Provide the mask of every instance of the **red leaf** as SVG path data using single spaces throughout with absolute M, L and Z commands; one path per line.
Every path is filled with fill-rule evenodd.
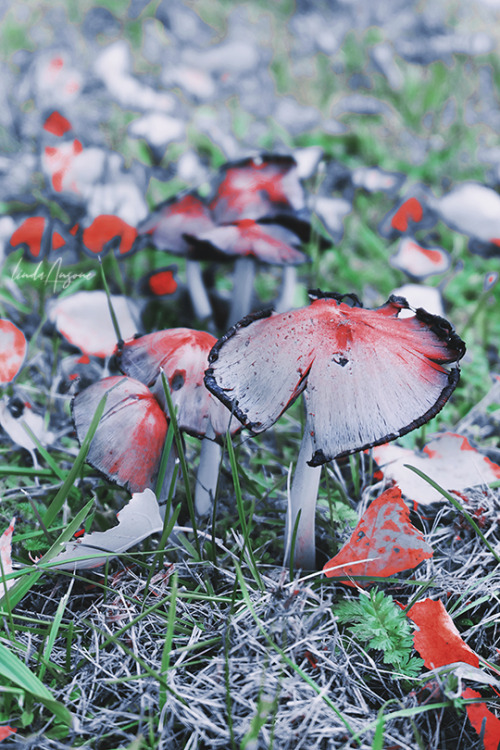
M 12 728 L 9 726 L 3 725 L 5 726 L 0 726 L 0 741 L 1 741 L 7 738 L 12 734 L 16 733 L 17 729 L 16 728 Z
M 484 724 L 484 730 L 483 741 L 485 750 L 498 750 L 500 743 L 500 720 L 489 710 L 484 702 L 466 705 L 466 709 L 469 720 L 476 732 L 480 735 Z M 481 698 L 481 694 L 470 687 L 462 691 L 462 695 L 463 699 Z
M 27 347 L 26 339 L 22 331 L 10 321 L 5 319 L 0 319 L 0 384 L 6 384 L 11 382 L 16 376 L 21 368 L 25 358 Z
M 408 227 L 408 220 L 411 219 L 416 222 L 420 222 L 423 217 L 423 211 L 422 206 L 418 199 L 414 197 L 411 197 L 402 204 L 396 212 L 391 221 L 392 227 L 397 230 L 403 232 L 407 231 Z
M 401 491 L 397 488 L 387 490 L 371 503 L 358 523 L 349 540 L 335 557 L 324 566 L 325 575 L 329 577 L 343 575 L 389 576 L 415 567 L 425 559 L 432 557 L 434 551 L 425 541 L 422 533 L 410 523 L 408 508 L 401 498 Z M 352 564 L 367 558 L 378 558 L 359 564 Z M 347 585 L 357 585 L 346 581 L 341 581 Z M 341 564 L 343 568 L 331 569 Z
M 57 111 L 54 111 L 46 120 L 43 127 L 46 131 L 54 135 L 59 137 L 63 135 L 67 132 L 72 129 L 71 123 Z
M 408 236 L 401 239 L 397 253 L 390 258 L 391 265 L 404 271 L 410 275 L 417 278 L 423 278 L 430 275 L 442 273 L 448 269 L 450 264 L 450 258 L 446 251 L 440 248 L 428 248 L 418 244 Z
M 113 240 L 119 242 L 119 254 L 122 255 L 129 253 L 132 248 L 137 237 L 137 230 L 117 216 L 113 215 L 103 214 L 96 217 L 90 226 L 83 231 L 82 238 L 84 249 L 93 254 L 98 254 L 103 252 Z
M 500 466 L 478 452 L 463 435 L 446 432 L 436 436 L 428 443 L 420 453 L 394 445 L 382 445 L 374 448 L 373 456 L 387 478 L 395 481 L 406 497 L 422 505 L 444 501 L 442 494 L 404 465 L 408 464 L 418 468 L 447 491 L 459 491 L 472 486 L 488 483 L 500 478 Z
M 440 600 L 425 599 L 415 604 L 407 613 L 408 617 L 417 625 L 418 629 L 414 635 L 414 646 L 424 661 L 425 665 L 429 670 L 456 662 L 464 662 L 475 667 L 479 667 L 479 660 L 477 655 L 462 639 L 451 618 Z

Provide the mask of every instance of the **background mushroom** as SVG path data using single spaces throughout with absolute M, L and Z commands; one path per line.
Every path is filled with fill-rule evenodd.
M 215 227 L 196 236 L 186 234 L 186 239 L 190 242 L 197 255 L 202 257 L 204 253 L 212 257 L 220 257 L 225 260 L 236 259 L 234 275 L 232 300 L 227 325 L 232 325 L 250 312 L 254 280 L 258 262 L 280 265 L 285 269 L 278 311 L 282 311 L 291 305 L 295 286 L 295 266 L 308 260 L 307 256 L 299 250 L 301 242 L 296 233 L 278 224 L 260 223 L 252 219 L 243 219 L 234 223 Z M 292 274 L 287 274 L 288 269 L 292 270 Z
M 120 347 L 119 356 L 120 367 L 125 374 L 144 383 L 165 410 L 167 410 L 161 372 L 165 373 L 171 391 L 173 404 L 177 409 L 177 421 L 180 429 L 202 440 L 195 493 L 195 508 L 199 516 L 209 514 L 217 485 L 221 455 L 220 445 L 216 442 L 229 430 L 233 433 L 241 428 L 241 424 L 234 418 L 229 410 L 213 397 L 204 384 L 204 375 L 208 362 L 208 355 L 216 341 L 215 337 L 206 332 L 183 328 L 160 331 L 127 341 Z
M 306 423 L 291 490 L 291 512 L 287 518 L 286 533 L 288 563 L 291 535 L 299 514 L 295 563 L 302 568 L 315 568 L 315 509 L 320 467 L 323 463 L 394 439 L 427 422 L 443 407 L 460 378 L 458 365 L 447 369 L 443 365 L 457 362 L 465 353 L 465 345 L 446 320 L 420 309 L 411 318 L 398 318 L 399 311 L 409 307 L 404 298 L 392 297 L 378 310 L 363 309 L 355 295 L 341 295 L 310 291 L 311 303 L 309 307 L 274 315 L 269 310 L 248 316 L 230 329 L 215 345 L 209 357 L 210 365 L 205 378 L 206 387 L 227 405 L 246 426 L 257 434 L 270 427 L 303 391 L 307 412 Z

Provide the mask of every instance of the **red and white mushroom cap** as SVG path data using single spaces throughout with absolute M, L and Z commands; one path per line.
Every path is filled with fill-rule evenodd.
M 26 355 L 27 347 L 26 339 L 23 332 L 9 320 L 5 319 L 0 319 L 0 385 L 10 383 L 17 375 L 23 364 Z
M 392 297 L 378 310 L 363 309 L 353 295 L 326 294 L 317 290 L 310 293 L 312 301 L 309 307 L 278 315 L 265 311 L 245 318 L 228 331 L 215 345 L 209 357 L 210 365 L 205 378 L 206 387 L 230 408 L 242 422 L 255 433 L 269 428 L 301 393 L 305 394 L 314 452 L 309 464 L 313 466 L 396 438 L 430 420 L 443 406 L 458 382 L 460 369 L 456 365 L 448 369 L 442 365 L 457 362 L 465 353 L 465 345 L 446 320 L 419 308 L 412 318 L 398 318 L 399 311 L 409 306 L 404 298 Z M 352 307 L 343 300 L 349 296 L 356 306 Z
M 303 263 L 308 260 L 307 256 L 299 250 L 300 240 L 294 232 L 278 224 L 261 224 L 251 219 L 245 219 L 233 224 L 227 224 L 213 228 L 196 236 L 186 235 L 186 239 L 192 244 L 196 256 L 217 254 L 226 259 L 242 256 L 252 256 L 261 262 L 278 265 Z
M 291 155 L 263 155 L 227 164 L 222 168 L 223 176 L 213 200 L 210 205 L 217 223 L 231 223 L 245 218 L 254 219 L 271 216 L 285 212 L 302 210 L 305 204 L 304 192 L 299 180 L 296 161 Z
M 152 333 L 126 342 L 121 346 L 119 354 L 121 370 L 127 375 L 144 383 L 155 396 L 161 405 L 166 408 L 165 398 L 161 376 L 161 369 L 163 369 L 171 391 L 173 403 L 177 408 L 177 420 L 180 428 L 190 434 L 201 438 L 205 436 L 210 422 L 217 437 L 224 435 L 229 427 L 234 434 L 242 426 L 228 409 L 207 390 L 204 384 L 204 374 L 208 364 L 208 355 L 217 339 L 207 332 L 183 328 L 175 328 Z
M 72 402 L 73 418 L 80 443 L 84 440 L 96 410 L 103 396 L 107 394 L 105 409 L 90 445 L 87 461 L 113 481 L 135 493 L 154 486 L 167 431 L 167 420 L 164 412 L 153 395 L 143 383 L 125 376 L 111 376 L 92 384 L 77 395 Z
M 193 193 L 189 193 L 168 201 L 157 208 L 151 216 L 147 218 L 139 228 L 139 235 L 150 235 L 154 244 L 158 249 L 168 251 L 177 254 L 187 254 L 189 247 L 183 236 L 186 233 L 196 234 L 211 229 L 214 225 L 209 209 L 201 199 Z

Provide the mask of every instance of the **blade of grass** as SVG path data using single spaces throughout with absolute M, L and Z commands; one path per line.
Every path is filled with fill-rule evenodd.
M 161 672 L 168 680 L 168 673 L 170 666 L 170 659 L 172 650 L 174 630 L 176 619 L 176 613 L 178 578 L 177 572 L 174 572 L 172 577 L 170 601 L 168 612 L 167 627 L 161 661 Z M 161 712 L 167 700 L 167 690 L 160 684 L 159 695 L 159 704 L 158 709 Z
M 61 599 L 58 605 L 53 621 L 52 621 L 48 637 L 43 656 L 45 662 L 41 665 L 38 676 L 41 681 L 43 681 L 46 669 L 45 663 L 50 662 L 50 659 L 56 638 L 58 634 L 64 612 L 74 584 L 74 578 L 72 578 L 66 593 Z
M 464 509 L 455 497 L 419 469 L 411 465 L 405 464 L 405 467 L 411 470 L 423 479 L 435 489 L 439 492 L 462 514 L 469 524 L 476 532 L 486 546 L 498 562 L 500 562 L 500 555 L 495 550 L 486 538 L 474 520 Z
M 118 345 L 123 341 L 120 330 L 118 322 L 111 300 L 111 295 L 104 272 L 101 256 L 98 256 L 100 267 L 100 272 L 103 285 L 106 295 L 110 314 Z
M 243 556 L 245 549 L 248 551 L 249 565 L 253 576 L 257 584 L 262 592 L 265 588 L 259 573 L 252 549 L 248 526 L 246 521 L 243 501 L 239 479 L 238 466 L 229 430 L 226 435 L 226 444 L 231 467 L 233 482 L 235 493 L 238 515 L 244 538 L 244 544 L 242 554 Z
M 27 568 L 15 574 L 19 578 L 11 589 L 6 593 L 5 598 L 8 598 L 8 605 L 12 610 L 32 587 L 48 566 L 43 566 L 54 556 L 59 553 L 64 545 L 80 527 L 94 503 L 94 499 L 91 499 L 62 532 L 58 538 L 37 564 L 35 569 Z M 0 604 L 4 601 L 3 596 L 0 600 Z
M 37 676 L 16 656 L 2 644 L 0 644 L 0 673 L 3 677 L 21 688 L 36 700 L 40 702 L 54 714 L 58 720 L 67 726 L 72 725 L 72 716 L 68 709 L 53 697 L 51 692 L 46 688 Z
M 93 417 L 88 430 L 74 463 L 65 480 L 46 512 L 43 521 L 48 528 L 56 516 L 59 512 L 76 480 L 84 463 L 92 440 L 94 436 L 101 418 L 103 414 L 108 394 L 105 394 L 99 403 Z
M 182 438 L 176 417 L 175 410 L 170 391 L 169 384 L 161 367 L 161 377 L 169 414 L 170 421 L 172 425 L 184 480 L 188 510 L 193 530 L 195 546 L 198 557 L 201 561 L 202 556 L 199 544 L 198 533 L 191 490 L 189 484 L 188 469 L 182 442 Z

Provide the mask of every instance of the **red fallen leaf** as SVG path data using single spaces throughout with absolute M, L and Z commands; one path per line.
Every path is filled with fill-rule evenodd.
M 9 320 L 5 319 L 0 319 L 0 384 L 6 384 L 12 382 L 21 368 L 25 358 L 27 349 L 27 343 L 23 332 Z
M 211 206 L 217 223 L 228 223 L 247 218 L 254 219 L 275 215 L 284 211 L 297 211 L 304 207 L 304 193 L 298 178 L 296 161 L 292 156 L 280 155 L 262 155 L 226 165 L 222 168 L 223 177 Z
M 401 491 L 396 487 L 387 490 L 370 504 L 358 523 L 349 540 L 335 557 L 330 560 L 323 569 L 327 577 L 344 575 L 390 576 L 401 571 L 413 568 L 433 555 L 433 550 L 425 541 L 422 533 L 409 522 L 409 510 L 401 497 Z M 360 564 L 352 564 L 368 558 L 375 558 Z M 353 586 L 357 585 L 344 579 L 342 583 Z
M 489 710 L 484 702 L 466 705 L 466 709 L 469 720 L 476 732 L 480 735 L 484 728 L 483 741 L 485 750 L 497 750 L 500 745 L 500 720 Z M 481 698 L 481 694 L 470 687 L 462 691 L 462 698 L 466 699 Z
M 80 349 L 84 354 L 102 357 L 110 356 L 114 353 L 117 343 L 116 334 L 112 321 L 106 294 L 103 290 L 83 291 L 48 302 L 48 318 L 54 324 L 61 335 L 74 346 Z M 134 306 L 126 297 L 119 295 L 111 295 L 111 302 L 117 319 L 121 334 L 125 338 L 129 338 L 135 334 L 138 329 L 137 310 Z
M 58 146 L 46 146 L 44 150 L 42 159 L 44 170 L 48 173 L 53 189 L 57 192 L 70 189 L 74 192 L 79 192 L 76 186 L 72 182 L 70 186 L 64 183 L 64 179 L 72 165 L 76 156 L 83 151 L 83 144 L 76 138 L 71 141 L 62 143 Z
M 395 481 L 405 496 L 422 505 L 444 501 L 443 495 L 405 466 L 407 464 L 418 468 L 447 491 L 459 491 L 472 486 L 488 483 L 500 478 L 500 467 L 477 451 L 464 436 L 447 432 L 433 438 L 420 453 L 394 445 L 385 444 L 374 448 L 373 453 L 374 458 L 386 477 Z
M 490 291 L 496 284 L 499 278 L 499 272 L 494 271 L 486 274 L 483 285 L 484 291 Z
M 1 741 L 7 738 L 12 734 L 16 733 L 18 729 L 5 725 L 4 726 L 0 726 L 0 741 Z
M 59 137 L 63 135 L 67 132 L 72 129 L 71 123 L 57 111 L 54 111 L 46 120 L 43 127 L 46 131 L 54 135 Z
M 429 248 L 419 244 L 409 237 L 403 237 L 400 242 L 397 253 L 391 257 L 390 261 L 391 265 L 404 271 L 411 276 L 417 278 L 424 278 L 431 275 L 441 273 L 447 270 L 450 265 L 450 257 L 442 248 Z
M 421 204 L 417 198 L 411 197 L 401 205 L 394 215 L 391 222 L 392 227 L 397 230 L 403 232 L 407 231 L 408 227 L 408 220 L 411 219 L 416 222 L 420 222 L 423 217 L 423 209 Z
M 428 598 L 414 604 L 406 614 L 418 627 L 414 634 L 414 647 L 423 659 L 426 667 L 432 669 L 458 662 L 464 662 L 475 667 L 479 667 L 479 659 L 477 655 L 463 640 L 443 604 L 440 600 L 435 601 Z
M 72 403 L 72 411 L 78 437 L 80 443 L 84 440 L 97 407 L 103 396 L 108 394 L 104 412 L 90 445 L 87 461 L 113 481 L 133 492 L 140 492 L 154 485 L 167 431 L 167 419 L 156 399 L 146 386 L 134 379 L 123 376 L 111 376 L 89 386 L 75 397 Z
M 178 285 L 175 279 L 173 270 L 163 269 L 154 272 L 147 277 L 147 287 L 149 292 L 155 296 L 172 295 L 177 289 Z
M 114 215 L 103 214 L 96 217 L 90 226 L 83 230 L 82 239 L 84 249 L 94 255 L 102 253 L 113 240 L 119 241 L 119 254 L 124 255 L 130 252 L 137 237 L 137 229 L 133 227 L 119 217 Z
M 42 216 L 35 216 L 26 218 L 24 221 L 12 235 L 10 239 L 10 245 L 15 248 L 21 245 L 27 246 L 30 255 L 36 258 L 40 255 L 43 235 L 46 227 L 47 219 Z

